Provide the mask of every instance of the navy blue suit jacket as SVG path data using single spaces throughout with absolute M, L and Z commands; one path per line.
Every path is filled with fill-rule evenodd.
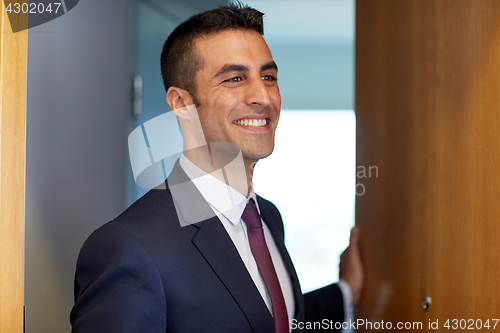
M 176 204 L 168 187 L 164 190 L 152 190 L 136 202 L 117 218 L 98 229 L 88 238 L 82 248 L 78 259 L 75 278 L 75 303 L 70 316 L 73 332 L 102 333 L 134 332 L 223 333 L 274 333 L 274 321 L 269 311 L 224 227 L 217 217 L 211 217 L 201 222 L 181 227 L 176 210 Z M 338 285 L 331 285 L 303 296 L 297 275 L 283 242 L 284 232 L 282 220 L 278 210 L 270 201 L 257 197 L 262 217 L 270 229 L 292 281 L 295 298 L 296 313 L 295 319 L 299 322 L 327 319 L 342 322 L 344 317 L 342 298 Z M 173 173 L 174 182 L 190 181 L 177 163 Z M 196 189 L 188 200 L 195 202 L 202 197 Z M 211 210 L 208 204 L 192 208 Z M 298 329 L 293 332 L 303 332 Z

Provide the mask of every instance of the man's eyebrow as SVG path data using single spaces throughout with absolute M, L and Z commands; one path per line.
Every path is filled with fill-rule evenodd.
M 278 68 L 275 62 L 273 61 L 270 62 L 265 64 L 261 67 L 261 71 L 264 71 L 270 69 L 276 69 L 274 70 L 278 71 Z
M 226 64 L 220 69 L 214 77 L 215 78 L 216 78 L 226 73 L 234 71 L 249 71 L 248 67 L 238 64 Z
M 236 71 L 242 72 L 247 71 L 249 71 L 249 68 L 247 66 L 239 64 L 226 64 L 220 69 L 214 77 L 215 78 L 219 77 L 226 73 Z M 274 69 L 278 72 L 278 67 L 274 61 L 265 64 L 261 66 L 261 71 L 269 70 L 270 69 Z

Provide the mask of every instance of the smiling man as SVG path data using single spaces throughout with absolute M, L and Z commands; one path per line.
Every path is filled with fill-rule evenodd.
M 346 309 L 358 301 L 363 282 L 363 272 L 358 247 L 358 231 L 354 230 L 350 246 L 342 257 L 340 283 L 303 295 L 301 291 L 297 275 L 284 244 L 283 222 L 277 208 L 270 202 L 255 194 L 251 181 L 255 164 L 272 153 L 281 104 L 277 78 L 278 68 L 263 37 L 262 13 L 249 7 L 229 5 L 194 16 L 177 27 L 166 41 L 161 58 L 162 73 L 167 93 L 167 102 L 178 117 L 184 139 L 184 152 L 168 178 L 166 190 L 152 190 L 118 217 L 97 230 L 85 242 L 78 259 L 75 282 L 75 304 L 70 317 L 74 332 L 233 332 L 279 333 L 334 329 L 344 320 Z M 300 205 L 300 192 L 296 201 Z
M 182 118 L 178 110 L 191 104 L 195 104 L 206 142 L 228 142 L 236 144 L 241 150 L 248 178 L 248 186 L 251 185 L 252 168 L 259 159 L 269 156 L 273 152 L 275 132 L 278 122 L 281 105 L 281 99 L 277 82 L 277 67 L 272 58 L 270 50 L 259 32 L 253 29 L 241 29 L 226 29 L 219 32 L 197 37 L 195 41 L 195 53 L 202 65 L 195 75 L 196 83 L 191 93 L 180 87 L 189 87 L 181 80 L 176 86 L 166 86 L 168 103 L 181 120 Z M 184 137 L 192 134 L 191 130 L 183 130 Z M 164 61 L 167 61 L 169 51 L 164 50 Z M 164 72 L 164 78 L 170 75 Z M 190 149 L 184 147 L 185 151 Z

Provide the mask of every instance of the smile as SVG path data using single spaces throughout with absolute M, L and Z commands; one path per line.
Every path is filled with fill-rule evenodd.
M 259 127 L 264 126 L 267 124 L 267 120 L 265 119 L 241 119 L 243 120 L 238 120 L 233 122 L 233 124 L 245 126 Z

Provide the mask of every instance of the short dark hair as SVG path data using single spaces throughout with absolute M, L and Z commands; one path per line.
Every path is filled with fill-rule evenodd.
M 215 33 L 233 29 L 256 30 L 260 35 L 264 35 L 263 22 L 263 13 L 239 2 L 235 2 L 226 6 L 220 6 L 216 9 L 204 12 L 193 16 L 175 28 L 166 41 L 163 48 L 160 59 L 162 76 L 166 92 L 172 85 L 186 90 L 195 98 L 196 90 L 196 83 L 195 78 L 198 71 L 203 65 L 203 59 L 195 51 L 195 40 L 200 37 Z

